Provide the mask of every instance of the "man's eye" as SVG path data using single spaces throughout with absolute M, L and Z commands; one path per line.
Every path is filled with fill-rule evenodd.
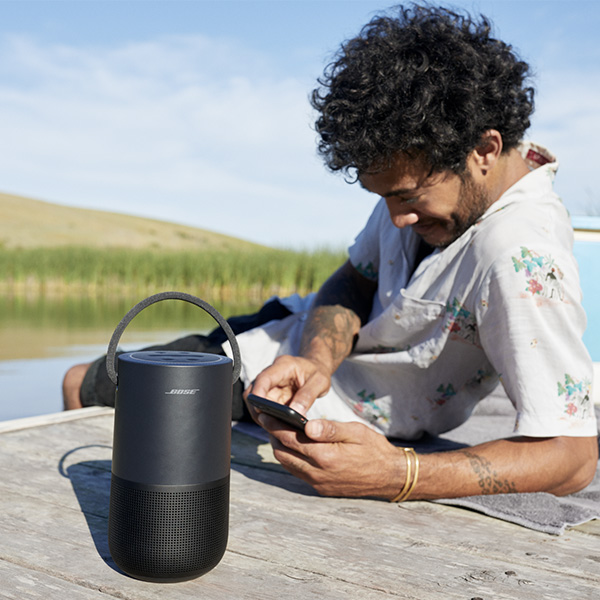
M 385 199 L 389 202 L 394 202 L 399 205 L 411 205 L 416 203 L 420 201 L 421 197 L 417 195 L 418 196 L 412 196 L 408 197 L 402 196 L 391 196 Z

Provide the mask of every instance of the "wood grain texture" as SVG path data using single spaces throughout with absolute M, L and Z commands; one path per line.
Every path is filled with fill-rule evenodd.
M 596 521 L 555 538 L 463 509 L 424 502 L 411 502 L 399 505 L 379 501 L 321 498 L 307 485 L 288 474 L 275 462 L 268 444 L 238 433 L 233 433 L 230 526 L 228 549 L 220 565 L 203 577 L 189 582 L 165 585 L 138 581 L 119 573 L 108 552 L 107 527 L 112 435 L 112 413 L 81 413 L 81 418 L 55 418 L 0 433 L 0 598 L 88 599 L 115 598 L 130 600 L 203 598 L 219 600 L 300 598 L 305 599 L 399 599 L 437 600 L 482 598 L 486 600 L 575 598 L 582 600 L 597 598 L 600 585 L 600 533 Z

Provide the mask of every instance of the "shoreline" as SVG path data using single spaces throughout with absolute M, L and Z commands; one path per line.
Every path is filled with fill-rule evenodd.
M 306 295 L 314 290 L 305 286 L 287 286 L 268 284 L 238 285 L 234 284 L 192 285 L 182 283 L 166 286 L 152 283 L 130 282 L 126 283 L 118 279 L 104 282 L 68 281 L 59 278 L 42 280 L 35 277 L 29 277 L 24 280 L 0 280 L 0 296 L 9 299 L 38 299 L 59 300 L 71 297 L 90 299 L 104 298 L 113 300 L 145 297 L 161 291 L 173 290 L 182 291 L 204 298 L 211 298 L 215 302 L 235 304 L 259 304 L 274 296 L 288 296 L 294 294 Z

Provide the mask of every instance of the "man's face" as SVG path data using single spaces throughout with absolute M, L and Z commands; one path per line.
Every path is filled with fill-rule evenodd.
M 363 188 L 384 198 L 393 224 L 399 228 L 408 226 L 427 243 L 435 247 L 445 248 L 464 233 L 485 211 L 492 202 L 486 186 L 475 181 L 468 165 L 465 172 L 460 176 L 451 172 L 433 173 L 418 160 L 406 160 L 398 159 L 390 169 L 381 173 L 361 175 L 359 179 Z

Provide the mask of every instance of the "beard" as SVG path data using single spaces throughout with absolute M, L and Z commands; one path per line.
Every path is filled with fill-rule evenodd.
M 485 212 L 492 203 L 488 190 L 482 185 L 475 183 L 470 171 L 466 170 L 460 175 L 461 183 L 457 205 L 449 219 L 438 223 L 438 227 L 442 232 L 435 234 L 422 236 L 425 242 L 436 248 L 446 248 L 466 232 Z

